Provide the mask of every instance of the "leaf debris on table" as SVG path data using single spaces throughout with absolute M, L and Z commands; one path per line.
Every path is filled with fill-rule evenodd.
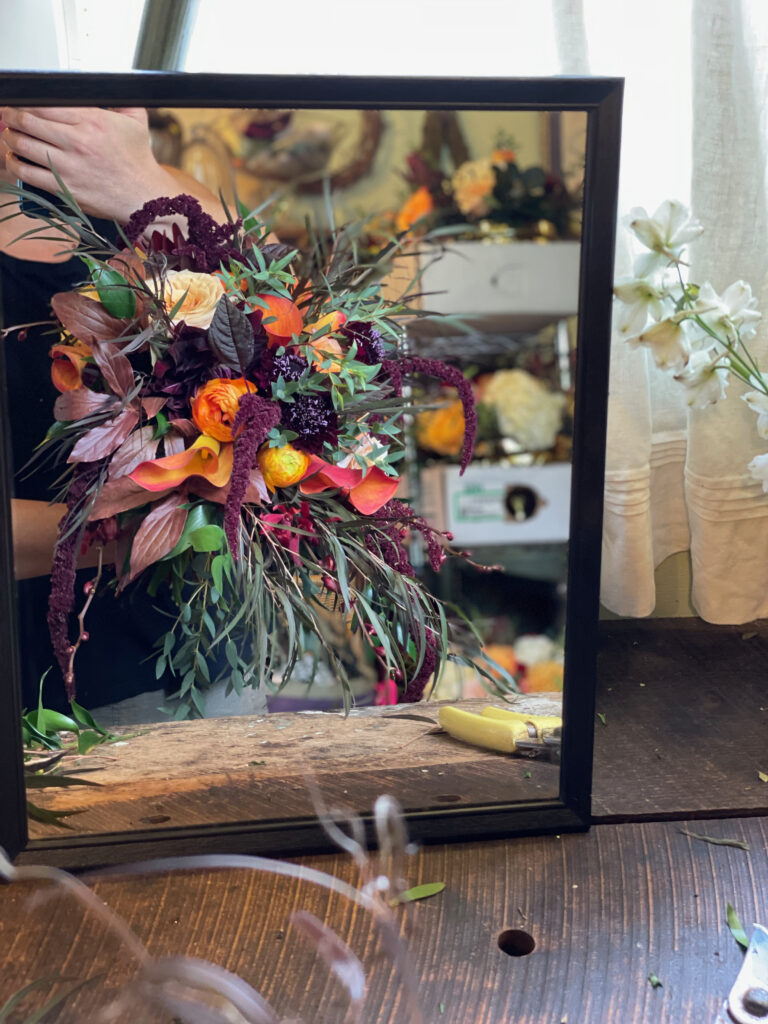
M 748 842 L 740 840 L 728 838 L 720 838 L 696 833 L 683 829 L 678 829 L 680 833 L 694 839 L 714 845 L 726 846 L 741 849 L 747 852 L 751 851 Z
M 443 891 L 446 886 L 446 882 L 434 882 L 421 884 L 406 890 L 397 897 L 390 901 L 390 906 L 395 906 L 405 903 L 425 899 L 435 895 Z
M 727 902 L 727 909 L 726 913 L 728 926 L 734 938 L 740 946 L 746 949 L 749 944 L 749 940 L 738 916 L 733 906 Z
M 651 972 L 648 976 L 647 980 L 654 989 L 658 988 L 663 987 L 663 983 L 655 973 Z

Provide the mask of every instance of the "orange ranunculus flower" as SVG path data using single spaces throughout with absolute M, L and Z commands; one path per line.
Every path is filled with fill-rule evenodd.
M 262 322 L 264 328 L 273 344 L 282 345 L 290 344 L 293 336 L 299 334 L 303 328 L 303 316 L 297 305 L 290 299 L 281 296 L 269 295 L 259 295 L 249 301 L 256 310 L 261 310 L 263 317 Z
M 435 410 L 428 410 L 418 414 L 416 421 L 417 440 L 421 447 L 441 455 L 450 456 L 458 455 L 462 451 L 465 429 L 465 420 L 461 401 L 457 399 L 447 405 Z
M 303 478 L 310 464 L 310 456 L 289 444 L 278 447 L 270 447 L 266 445 L 260 449 L 257 459 L 264 481 L 271 492 L 279 487 L 287 487 L 293 485 Z
M 233 444 L 222 444 L 213 437 L 201 435 L 184 451 L 165 457 L 140 463 L 129 475 L 131 480 L 148 491 L 163 491 L 177 487 L 187 479 L 194 476 L 202 477 L 215 487 L 223 487 L 228 483 L 231 476 L 233 464 Z
M 237 414 L 241 396 L 249 392 L 255 392 L 255 385 L 248 383 L 243 377 L 234 379 L 224 378 L 214 378 L 198 389 L 192 401 L 192 413 L 193 419 L 201 433 L 221 441 L 233 441 L 232 425 Z
M 209 328 L 217 305 L 225 291 L 224 285 L 220 278 L 213 274 L 198 273 L 190 271 L 167 271 L 162 304 L 169 313 L 184 295 L 183 303 L 172 319 L 173 324 L 183 321 L 190 326 L 202 328 Z
M 62 393 L 82 387 L 82 370 L 87 360 L 91 355 L 91 350 L 89 346 L 78 340 L 71 344 L 56 344 L 51 348 L 49 353 L 52 358 L 51 377 L 55 388 Z
M 432 212 L 434 208 L 434 202 L 430 193 L 426 186 L 420 186 L 403 205 L 397 214 L 395 225 L 398 232 L 407 231 L 418 221 Z

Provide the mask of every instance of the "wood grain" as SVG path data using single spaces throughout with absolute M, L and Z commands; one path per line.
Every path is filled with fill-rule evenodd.
M 733 903 L 746 927 L 766 918 L 765 893 L 768 889 L 768 819 L 752 818 L 697 822 L 692 831 L 749 842 L 750 851 L 708 844 L 681 834 L 681 824 L 671 822 L 597 826 L 588 834 L 527 838 L 476 845 L 435 846 L 421 850 L 409 863 L 410 882 L 446 881 L 442 895 L 396 909 L 416 977 L 425 1020 L 434 1024 L 609 1024 L 705 1024 L 712 1021 L 744 958 L 726 926 L 726 903 Z M 100 880 L 95 887 L 100 898 L 125 917 L 156 956 L 181 952 L 213 959 L 245 977 L 281 1010 L 317 1024 L 340 1024 L 344 1011 L 340 989 L 291 931 L 288 915 L 298 906 L 312 911 L 349 941 L 370 972 L 365 1024 L 404 1023 L 403 992 L 373 936 L 367 915 L 340 898 L 299 882 L 229 870 Z M 29 910 L 21 885 L 3 889 L 0 940 L 0 1001 L 22 982 L 56 970 L 76 975 L 109 971 L 105 989 L 111 993 L 132 975 L 132 964 L 124 957 L 116 962 L 116 945 L 65 900 Z M 82 991 L 56 1020 L 62 1023 L 95 1019 L 103 988 Z M 498 950 L 498 934 L 507 928 L 525 929 L 537 943 L 531 955 L 514 959 Z M 345 859 L 328 855 L 299 862 L 354 882 L 356 873 Z M 145 1011 L 119 1018 L 148 1024 L 161 1019 Z M 663 985 L 654 989 L 647 979 L 652 971 Z
M 556 798 L 559 787 L 559 768 L 551 763 L 511 757 L 467 745 L 435 731 L 439 702 L 394 708 L 353 711 L 348 718 L 334 714 L 304 712 L 163 723 L 137 729 L 118 745 L 107 745 L 76 761 L 70 770 L 93 769 L 82 776 L 99 786 L 35 790 L 31 799 L 46 810 L 78 812 L 67 820 L 73 833 L 84 835 L 142 829 L 162 824 L 169 827 L 260 821 L 316 816 L 307 782 L 310 778 L 328 803 L 349 805 L 359 812 L 368 812 L 381 793 L 395 793 L 406 809 L 470 805 L 504 800 L 519 801 Z M 529 713 L 560 714 L 559 696 L 538 695 L 517 697 L 514 707 Z M 31 838 L 62 835 L 57 826 L 30 822 Z M 458 703 L 473 711 L 495 701 L 475 699 Z M 414 715 L 417 719 L 391 716 Z
M 768 622 L 737 626 L 714 626 L 690 619 L 606 622 L 601 624 L 601 647 L 598 664 L 597 710 L 604 715 L 606 724 L 596 722 L 593 797 L 593 812 L 597 820 L 630 820 L 717 815 L 768 814 L 768 785 L 760 780 L 758 772 L 768 773 Z

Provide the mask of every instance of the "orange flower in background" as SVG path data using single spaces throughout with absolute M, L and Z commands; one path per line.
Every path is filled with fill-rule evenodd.
M 185 451 L 161 458 L 140 463 L 128 476 L 138 485 L 149 491 L 164 491 L 178 486 L 190 477 L 197 476 L 204 478 L 215 487 L 223 487 L 228 483 L 231 476 L 233 464 L 233 444 L 220 444 L 218 440 L 209 436 L 202 435 Z
M 243 377 L 234 379 L 222 378 L 214 378 L 198 389 L 192 402 L 192 413 L 193 419 L 201 433 L 221 441 L 233 441 L 232 424 L 238 411 L 240 398 L 250 391 L 255 391 L 255 386 L 248 383 Z
M 492 165 L 505 169 L 507 165 L 516 161 L 516 154 L 513 150 L 504 147 L 493 150 L 491 157 Z
M 430 193 L 426 186 L 420 186 L 403 205 L 397 214 L 395 225 L 398 232 L 408 231 L 420 220 L 434 210 L 434 202 Z
M 278 447 L 264 446 L 259 452 L 257 460 L 265 483 L 272 493 L 277 487 L 287 487 L 299 482 L 305 475 L 310 464 L 310 456 L 288 444 Z
M 347 322 L 347 315 L 341 311 L 337 310 L 327 313 L 312 323 L 305 326 L 305 330 L 310 336 L 327 327 L 331 333 L 340 329 Z
M 513 645 L 509 644 L 488 644 L 483 647 L 483 652 L 486 657 L 508 672 L 510 676 L 514 676 L 521 669 L 515 654 Z M 491 674 L 498 678 L 503 678 L 500 673 L 492 667 L 490 667 Z
M 250 301 L 254 308 L 262 312 L 262 323 L 264 328 L 273 344 L 282 345 L 290 344 L 293 336 L 299 334 L 303 328 L 303 316 L 297 305 L 290 299 L 281 296 L 269 295 L 259 295 Z
M 523 676 L 519 683 L 521 692 L 526 693 L 563 691 L 563 664 L 556 661 L 547 660 L 538 662 L 527 667 Z
M 91 348 L 79 340 L 71 344 L 56 344 L 51 348 L 49 353 L 52 359 L 51 374 L 52 382 L 55 388 L 62 393 L 82 387 L 82 370 L 87 360 L 91 355 Z
M 418 414 L 416 421 L 416 430 L 418 443 L 423 448 L 441 455 L 452 456 L 460 454 L 463 444 L 465 429 L 465 420 L 461 401 L 457 399 L 447 405 L 435 410 L 428 410 Z
M 184 322 L 190 326 L 205 328 L 209 327 L 217 305 L 225 291 L 224 284 L 218 276 L 211 274 L 198 273 L 190 271 L 167 271 L 163 301 L 166 311 L 170 312 L 179 301 L 184 300 L 172 319 L 172 323 Z

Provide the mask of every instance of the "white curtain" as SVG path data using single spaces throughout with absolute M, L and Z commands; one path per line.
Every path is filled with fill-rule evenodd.
M 710 282 L 720 291 L 739 278 L 750 282 L 761 309 L 768 313 L 768 216 L 766 210 L 766 111 L 768 63 L 768 7 L 763 0 L 695 0 L 638 7 L 598 0 L 553 0 L 560 64 L 567 73 L 622 74 L 626 82 L 619 216 L 635 205 L 645 206 L 650 214 L 665 197 L 690 202 L 706 233 L 691 246 L 691 281 Z M 615 336 L 612 345 L 601 596 L 604 606 L 621 615 L 640 616 L 651 614 L 655 603 L 654 569 L 669 555 L 690 549 L 692 569 L 692 606 L 702 618 L 715 623 L 742 623 L 768 615 L 768 499 L 746 470 L 750 459 L 767 448 L 757 435 L 755 416 L 740 398 L 743 388 L 732 378 L 726 400 L 702 410 L 687 410 L 680 387 L 654 367 L 649 353 Z M 616 261 L 617 276 L 629 275 L 631 261 L 625 235 L 620 228 Z M 761 364 L 767 366 L 768 320 L 749 345 Z M 623 31 L 611 19 L 621 18 Z

